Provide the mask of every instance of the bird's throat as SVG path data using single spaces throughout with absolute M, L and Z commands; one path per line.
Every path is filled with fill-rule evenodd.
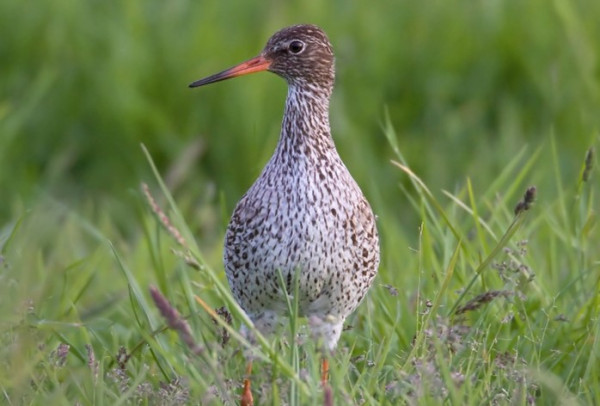
M 330 129 L 329 118 L 329 109 L 330 93 L 313 89 L 309 86 L 301 87 L 289 86 L 285 107 L 285 112 L 279 142 L 277 146 L 276 154 L 288 155 L 288 157 L 314 153 L 323 153 L 328 150 L 335 149 Z

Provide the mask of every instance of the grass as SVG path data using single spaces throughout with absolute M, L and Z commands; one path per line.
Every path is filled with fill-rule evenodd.
M 600 102 L 598 8 L 597 2 L 463 3 L 400 1 L 369 7 L 341 2 L 210 4 L 203 2 L 39 2 L 35 8 L 0 0 L 1 66 L 0 133 L 0 404 L 233 404 L 239 401 L 248 351 L 254 353 L 253 392 L 258 404 L 599 404 L 600 296 L 597 157 Z M 331 364 L 330 391 L 320 388 L 320 354 L 290 300 L 290 328 L 274 340 L 261 339 L 253 347 L 239 331 L 246 318 L 230 295 L 222 267 L 222 236 L 233 206 L 259 172 L 275 144 L 285 92 L 283 81 L 265 74 L 192 92 L 185 88 L 189 82 L 254 55 L 274 29 L 299 21 L 315 22 L 327 30 L 336 48 L 338 76 L 332 108 L 332 126 L 340 153 L 378 213 L 383 257 L 379 274 L 365 301 L 349 320 Z
M 516 187 L 510 196 L 503 195 L 539 155 L 521 156 L 521 162 L 492 182 L 497 191 L 481 191 L 475 200 L 469 182 L 440 202 L 406 164 L 396 163 L 416 187 L 410 201 L 423 220 L 418 232 L 417 246 L 385 253 L 380 276 L 365 303 L 353 318 L 332 363 L 331 384 L 333 401 L 375 404 L 452 402 L 463 404 L 490 403 L 596 403 L 598 399 L 598 259 L 595 252 L 593 184 L 580 178 L 569 182 L 556 177 L 557 186 L 571 184 L 543 207 L 530 201 L 516 216 L 512 213 L 520 198 Z M 36 404 L 47 399 L 60 403 L 165 403 L 170 404 L 235 402 L 244 373 L 244 352 L 252 346 L 236 332 L 244 317 L 223 282 L 223 275 L 207 265 L 169 194 L 166 215 L 153 200 L 154 213 L 146 207 L 140 191 L 135 212 L 143 234 L 134 242 L 117 244 L 109 241 L 112 223 L 100 221 L 98 228 L 52 201 L 27 214 L 3 233 L 3 309 L 2 391 L 6 404 Z M 256 358 L 253 377 L 258 402 L 280 404 L 285 398 L 298 405 L 324 401 L 319 385 L 319 357 L 302 321 L 291 317 L 300 334 L 274 341 L 261 340 L 261 345 L 253 350 Z M 182 314 L 170 317 L 190 326 L 191 339 L 181 339 L 165 325 L 148 294 L 151 284 Z M 220 312 L 234 322 L 232 328 L 210 309 L 223 306 L 229 310 Z M 77 255 L 84 247 L 96 246 L 92 253 Z M 392 259 L 400 251 L 402 263 Z M 386 236 L 386 224 L 381 224 L 382 235 Z M 101 280 L 111 279 L 110 289 Z

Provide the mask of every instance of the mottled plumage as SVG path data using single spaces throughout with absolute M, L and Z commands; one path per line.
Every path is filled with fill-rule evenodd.
M 283 29 L 272 36 L 259 56 L 235 67 L 192 84 L 197 86 L 261 70 L 269 70 L 286 79 L 289 86 L 280 138 L 274 153 L 257 180 L 241 199 L 234 211 L 226 233 L 224 258 L 226 274 L 235 298 L 260 330 L 265 333 L 271 332 L 287 313 L 286 300 L 277 274 L 279 269 L 291 293 L 295 271 L 299 272 L 299 302 L 302 315 L 308 317 L 314 333 L 322 339 L 326 348 L 333 349 L 339 339 L 344 321 L 357 307 L 371 285 L 379 266 L 379 241 L 373 213 L 366 199 L 339 156 L 330 133 L 329 104 L 334 81 L 334 58 L 331 44 L 322 30 L 313 25 L 298 25 Z

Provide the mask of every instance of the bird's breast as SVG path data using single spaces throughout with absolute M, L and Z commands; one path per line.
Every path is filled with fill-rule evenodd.
M 358 269 L 367 269 L 372 280 L 378 260 L 378 240 L 372 212 L 362 193 L 345 168 L 323 166 L 308 168 L 304 167 L 288 168 L 270 172 L 266 170 L 239 202 L 233 214 L 227 231 L 225 245 L 225 263 L 227 275 L 234 294 L 245 309 L 256 307 L 272 307 L 281 297 L 280 271 L 289 290 L 294 272 L 299 272 L 301 300 L 307 303 L 318 300 L 324 289 L 328 289 L 333 279 L 338 278 L 340 284 L 351 284 L 341 280 L 348 277 Z M 248 296 L 243 290 L 249 286 L 248 292 L 264 292 L 260 295 Z M 364 254 L 377 257 L 367 265 Z M 365 244 L 377 247 L 365 251 Z

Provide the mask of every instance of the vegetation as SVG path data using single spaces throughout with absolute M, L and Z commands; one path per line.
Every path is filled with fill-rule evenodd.
M 596 158 L 600 120 L 600 2 L 586 1 L 423 2 L 404 0 L 371 6 L 339 1 L 217 3 L 182 1 L 77 2 L 58 0 L 29 4 L 0 0 L 0 286 L 0 399 L 2 404 L 233 404 L 239 400 L 248 350 L 254 353 L 253 392 L 258 404 L 546 404 L 600 404 L 600 271 Z M 222 268 L 222 239 L 229 215 L 238 199 L 257 176 L 276 144 L 285 95 L 285 82 L 267 73 L 191 91 L 186 84 L 255 55 L 275 29 L 298 22 L 316 23 L 326 29 L 336 49 L 338 75 L 330 119 L 338 149 L 378 214 L 382 246 L 381 271 L 366 300 L 350 320 L 331 363 L 330 388 L 320 388 L 319 355 L 291 301 L 289 334 L 251 348 L 238 331 L 245 318 L 230 295 Z

